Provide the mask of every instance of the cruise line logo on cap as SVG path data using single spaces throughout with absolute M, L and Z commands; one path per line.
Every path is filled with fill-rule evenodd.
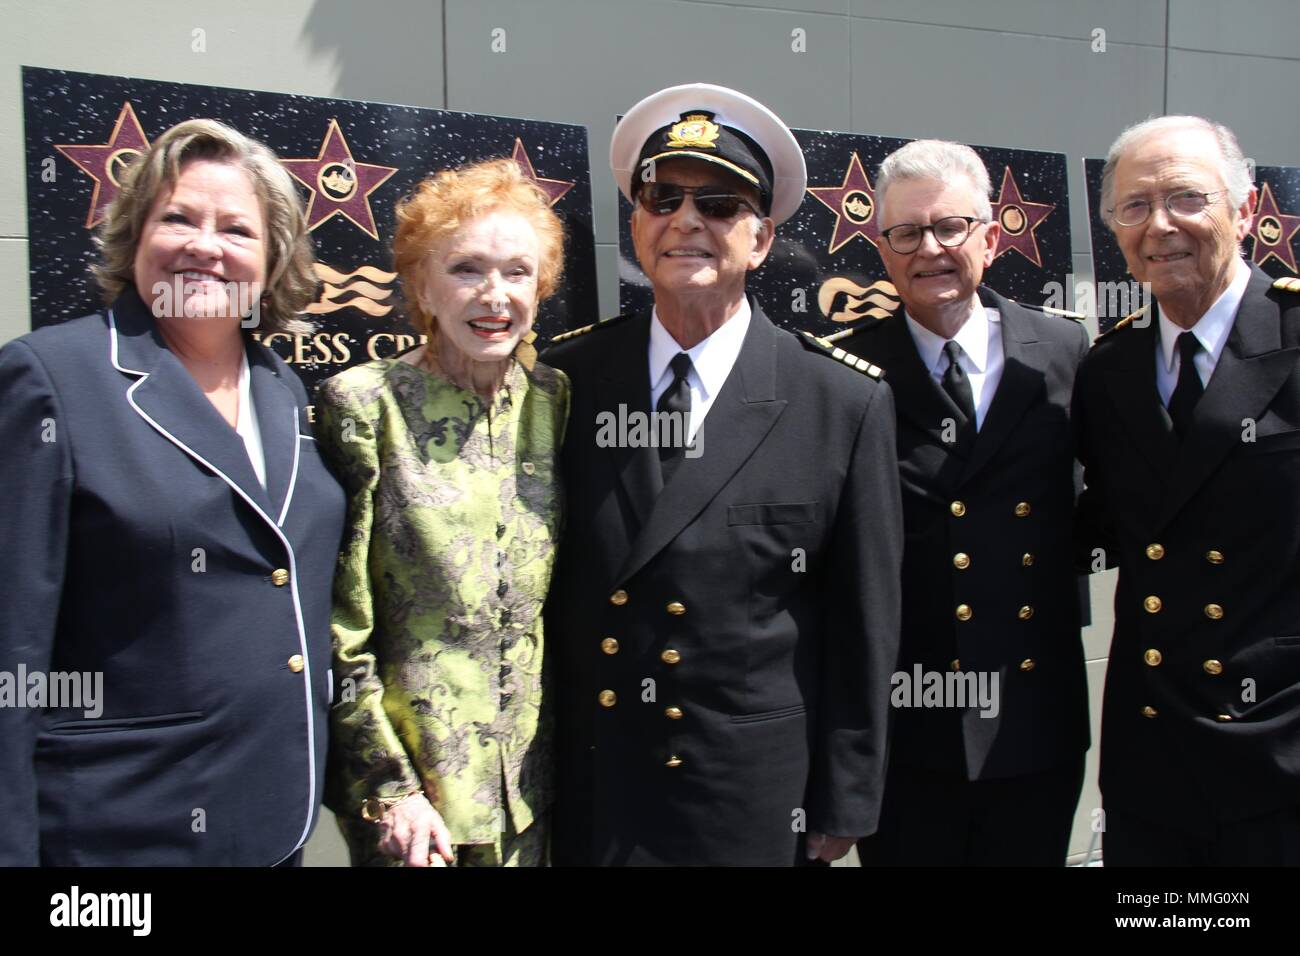
M 712 121 L 712 113 L 683 114 L 680 121 L 672 126 L 665 135 L 667 147 L 675 148 L 716 148 L 715 144 L 720 134 L 720 127 Z

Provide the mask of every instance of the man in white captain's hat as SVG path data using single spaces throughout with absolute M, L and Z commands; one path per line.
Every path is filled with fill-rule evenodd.
M 902 535 L 892 396 L 875 367 L 816 340 L 781 331 L 745 291 L 746 276 L 768 256 L 776 226 L 798 210 L 807 184 L 802 152 L 787 126 L 760 102 L 726 87 L 692 83 L 661 91 L 634 105 L 614 132 L 610 158 L 621 190 L 634 205 L 631 226 L 638 259 L 654 290 L 654 307 L 559 336 L 543 358 L 572 379 L 572 410 L 560 462 L 570 509 L 546 612 L 559 759 L 552 857 L 557 864 L 783 865 L 833 860 L 876 827 L 883 781 L 890 676 L 897 653 Z

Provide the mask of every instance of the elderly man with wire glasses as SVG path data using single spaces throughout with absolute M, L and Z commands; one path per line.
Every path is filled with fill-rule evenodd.
M 876 192 L 882 229 L 881 256 L 905 309 L 830 336 L 837 345 L 883 368 L 895 395 L 906 540 L 903 574 L 902 650 L 895 696 L 896 724 L 880 829 L 859 847 L 866 865 L 1064 865 L 1089 742 L 1087 686 L 1080 632 L 1081 602 L 1071 543 L 1075 489 L 1068 407 L 1075 371 L 1088 346 L 1088 335 L 1077 321 L 1008 300 L 980 283 L 997 247 L 999 224 L 991 221 L 989 172 L 972 148 L 954 143 L 922 139 L 887 156 L 878 172 Z
M 1168 115 L 1126 129 L 1110 148 L 1103 172 L 1102 208 L 1134 278 L 1149 285 L 1152 302 L 1099 338 L 1078 372 L 1073 417 L 1087 488 L 1080 500 L 1081 560 L 1120 568 L 1103 710 L 1100 782 L 1105 813 L 1105 865 L 1296 865 L 1300 859 L 1300 427 L 1300 279 L 1274 279 L 1242 259 L 1241 247 L 1255 216 L 1256 191 L 1237 139 L 1226 126 L 1198 117 Z
M 572 379 L 572 407 L 561 460 L 570 509 L 547 605 L 559 755 L 552 856 L 559 865 L 791 865 L 835 860 L 876 827 L 885 766 L 889 684 L 897 653 L 902 528 L 891 392 L 873 365 L 776 327 L 744 285 L 772 248 L 774 228 L 798 209 L 807 184 L 802 152 L 787 126 L 767 108 L 735 90 L 694 83 L 661 91 L 634 105 L 615 130 L 610 157 L 622 193 L 635 204 L 631 222 L 637 257 L 654 290 L 654 308 L 560 336 L 543 358 Z

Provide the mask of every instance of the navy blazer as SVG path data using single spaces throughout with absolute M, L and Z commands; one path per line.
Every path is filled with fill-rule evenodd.
M 162 340 L 146 306 L 130 286 L 105 312 L 32 332 L 0 348 L 0 533 L 11 562 L 0 612 L 0 670 L 15 678 L 36 673 L 102 675 L 102 696 L 87 717 L 86 700 L 42 701 L 29 682 L 26 699 L 0 709 L 0 865 L 269 865 L 284 860 L 305 843 L 317 819 L 325 761 L 329 679 L 331 583 L 344 519 L 344 494 L 320 459 L 305 419 L 306 392 L 298 378 L 269 349 L 248 340 L 252 395 L 264 447 L 267 487 L 259 485 L 242 442 Z

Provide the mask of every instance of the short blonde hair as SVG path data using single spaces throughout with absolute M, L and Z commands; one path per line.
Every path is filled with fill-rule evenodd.
M 423 282 L 426 256 L 464 225 L 492 211 L 505 210 L 517 213 L 530 223 L 539 238 L 538 303 L 554 294 L 563 270 L 563 224 L 551 209 L 549 197 L 510 159 L 495 159 L 440 172 L 426 178 L 396 207 L 397 227 L 394 242 L 394 263 L 406 293 L 412 324 L 432 342 L 436 335 L 436 318 L 425 311 L 415 292 Z
M 142 157 L 128 167 L 123 186 L 109 206 L 96 238 L 101 260 L 91 269 L 109 303 L 118 296 L 126 285 L 134 282 L 134 259 L 151 207 L 164 189 L 173 189 L 185 164 L 195 160 L 213 160 L 238 166 L 246 173 L 259 200 L 266 221 L 267 277 L 261 308 L 259 330 L 271 332 L 307 333 L 313 326 L 299 316 L 316 297 L 318 284 L 314 268 L 315 259 L 298 190 L 287 171 L 268 147 L 223 124 L 210 119 L 194 119 L 177 124 L 162 134 Z

